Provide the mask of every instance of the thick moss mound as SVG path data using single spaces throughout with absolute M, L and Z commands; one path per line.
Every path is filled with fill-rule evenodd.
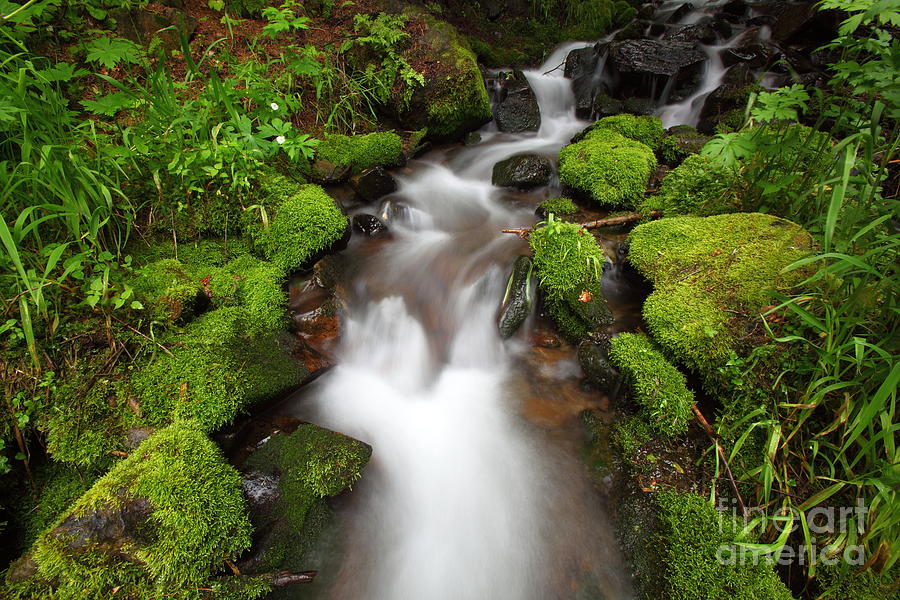
M 661 346 L 688 367 L 706 375 L 713 375 L 732 350 L 736 350 L 759 314 L 759 309 L 770 303 L 769 290 L 786 290 L 804 277 L 803 271 L 780 272 L 784 267 L 808 254 L 813 243 L 808 233 L 792 222 L 761 213 L 738 213 L 708 217 L 675 217 L 639 225 L 630 235 L 630 261 L 654 283 L 654 291 L 644 303 L 643 314 L 651 333 Z
M 566 215 L 577 213 L 578 208 L 571 199 L 559 197 L 561 198 L 550 198 L 546 199 L 539 204 L 539 209 L 545 214 Z
M 584 132 L 584 139 L 590 138 L 596 132 L 604 130 L 616 132 L 629 139 L 640 142 L 654 150 L 658 148 L 663 137 L 664 133 L 661 120 L 654 116 L 638 116 L 630 114 L 622 114 L 603 118 L 597 121 Z
M 656 509 L 656 521 L 654 530 L 646 526 L 634 532 L 633 542 L 626 543 L 634 552 L 635 570 L 653 575 L 638 579 L 644 584 L 641 597 L 650 600 L 719 600 L 726 598 L 741 600 L 789 600 L 793 597 L 762 556 L 755 565 L 750 559 L 741 565 L 739 557 L 734 564 L 721 564 L 720 555 L 728 563 L 729 549 L 738 537 L 741 526 L 727 514 L 720 513 L 704 498 L 694 494 L 668 490 L 656 494 L 652 503 Z
M 704 145 L 709 141 L 710 137 L 699 133 L 694 127 L 687 125 L 681 125 L 668 128 L 657 150 L 663 162 L 671 166 L 676 166 L 689 156 L 700 152 Z
M 280 348 L 274 335 L 254 335 L 259 324 L 254 325 L 254 314 L 243 306 L 231 306 L 208 312 L 189 324 L 182 334 L 173 334 L 167 341 L 178 342 L 171 355 L 163 354 L 134 375 L 133 381 L 145 422 L 151 425 L 161 425 L 175 418 L 193 418 L 202 429 L 209 431 L 231 422 L 238 413 L 254 403 L 280 394 L 299 384 L 307 375 L 302 368 L 287 352 Z
M 623 333 L 612 340 L 610 356 L 612 362 L 621 369 L 643 410 L 647 420 L 657 433 L 670 437 L 686 432 L 688 423 L 691 417 L 691 406 L 694 400 L 693 393 L 687 388 L 685 376 L 666 359 L 648 336 L 641 334 Z
M 628 138 L 610 129 L 600 129 L 591 132 L 581 141 L 562 148 L 559 158 L 559 175 L 562 183 L 589 194 L 601 205 L 616 206 L 634 206 L 644 195 L 649 177 L 657 163 L 652 149 L 646 145 Z
M 350 437 L 309 424 L 304 424 L 291 434 L 277 433 L 247 460 L 246 467 L 278 482 L 279 498 L 276 505 L 258 516 L 259 523 L 254 523 L 257 529 L 269 532 L 264 541 L 265 548 L 258 552 L 262 557 L 253 569 L 262 572 L 282 568 L 303 568 L 298 562 L 315 540 L 325 509 L 323 499 L 337 494 L 353 485 L 359 478 L 371 455 L 372 447 Z
M 203 597 L 198 588 L 207 588 L 212 575 L 223 567 L 226 559 L 233 559 L 250 545 L 250 524 L 246 515 L 240 476 L 226 463 L 217 447 L 190 422 L 181 422 L 155 433 L 131 455 L 98 480 L 55 524 L 55 528 L 41 535 L 31 553 L 37 571 L 30 583 L 14 585 L 19 596 L 66 599 L 87 598 L 141 598 L 166 597 L 183 599 Z
M 259 206 L 259 211 L 266 216 L 260 218 L 254 213 L 248 213 L 246 220 L 246 229 L 254 243 L 254 248 L 279 267 L 288 272 L 300 269 L 318 253 L 327 249 L 344 236 L 348 226 L 348 220 L 332 198 L 318 185 L 299 185 L 284 176 L 269 172 L 260 180 L 266 194 Z
M 400 136 L 392 132 L 380 132 L 363 135 L 347 136 L 334 134 L 327 136 L 325 140 L 320 143 L 316 150 L 317 158 L 327 161 L 337 166 L 349 166 L 353 172 L 357 173 L 376 166 L 387 167 L 393 167 L 402 164 L 404 156 L 403 151 L 403 142 Z
M 577 340 L 598 327 L 612 322 L 612 317 L 600 289 L 600 278 L 605 257 L 602 250 L 592 235 L 580 226 L 551 219 L 545 226 L 535 229 L 531 234 L 530 243 L 534 256 L 534 264 L 538 271 L 540 287 L 545 295 L 548 309 L 562 332 L 568 339 Z
M 424 14 L 410 13 L 424 22 L 425 28 L 422 38 L 402 55 L 415 67 L 426 64 L 429 71 L 423 87 L 414 85 L 410 97 L 407 83 L 395 90 L 392 99 L 393 109 L 404 128 L 411 130 L 427 128 L 429 139 L 448 140 L 456 139 L 490 121 L 492 117 L 492 108 L 476 57 L 463 38 L 452 25 Z
M 665 216 L 688 215 L 706 216 L 737 211 L 740 205 L 737 195 L 740 183 L 733 168 L 723 166 L 703 155 L 691 155 L 665 177 L 657 194 L 648 196 L 639 206 L 640 211 L 647 212 L 655 210 L 662 211 Z

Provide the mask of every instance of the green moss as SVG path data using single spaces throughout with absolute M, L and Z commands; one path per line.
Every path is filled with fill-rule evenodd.
M 737 194 L 740 183 L 734 169 L 724 166 L 702 155 L 691 155 L 665 177 L 657 194 L 648 196 L 639 206 L 639 210 L 645 212 L 655 210 L 662 211 L 665 216 L 670 216 L 690 214 L 704 216 L 737 211 L 740 205 Z
M 280 347 L 274 336 L 252 335 L 257 331 L 253 313 L 242 305 L 210 311 L 189 324 L 182 335 L 172 335 L 167 341 L 179 343 L 172 350 L 173 355 L 159 354 L 157 358 L 134 375 L 133 380 L 145 422 L 156 425 L 165 424 L 176 418 L 192 418 L 205 430 L 209 431 L 231 422 L 240 411 L 258 401 L 276 396 L 299 384 L 307 376 L 298 363 Z
M 698 132 L 693 126 L 681 125 L 669 128 L 660 143 L 658 150 L 659 155 L 666 164 L 676 166 L 689 156 L 694 154 L 698 154 L 710 138 Z
M 255 471 L 277 476 L 281 493 L 276 511 L 279 515 L 266 554 L 263 570 L 289 567 L 287 561 L 310 549 L 325 516 L 323 498 L 333 496 L 350 487 L 358 480 L 371 455 L 371 447 L 350 437 L 309 424 L 303 424 L 292 434 L 276 433 L 248 459 L 247 466 Z
M 57 386 L 52 396 L 53 400 L 42 420 L 41 427 L 46 437 L 47 449 L 53 459 L 82 467 L 101 468 L 109 466 L 113 460 L 111 451 L 122 450 L 127 429 L 136 417 L 127 404 L 133 394 L 127 374 L 121 371 L 108 376 L 98 376 L 94 370 L 100 358 L 92 356 L 81 362 L 81 370 L 71 374 Z
M 71 466 L 55 462 L 51 462 L 38 470 L 35 476 L 35 481 L 37 492 L 36 497 L 27 492 L 19 499 L 17 516 L 21 525 L 22 533 L 20 548 L 26 549 L 32 545 L 39 535 L 52 526 L 63 512 L 75 501 L 85 493 L 96 479 L 97 475 L 87 471 L 83 474 Z
M 334 134 L 327 136 L 325 140 L 320 143 L 316 151 L 317 158 L 328 161 L 337 166 L 350 166 L 353 172 L 359 172 L 377 166 L 390 167 L 397 166 L 402 163 L 403 155 L 403 139 L 394 132 L 379 132 L 363 135 L 346 136 Z
M 578 208 L 571 199 L 565 198 L 548 198 L 541 202 L 539 206 L 545 214 L 566 215 L 577 213 Z
M 146 519 L 132 524 L 120 544 L 88 537 L 74 542 L 66 527 L 43 534 L 34 546 L 33 557 L 38 566 L 37 578 L 52 582 L 54 598 L 64 599 L 113 597 L 114 592 L 124 598 L 146 598 L 163 596 L 175 598 L 200 598 L 198 590 L 228 558 L 233 559 L 250 545 L 250 523 L 247 519 L 239 474 L 226 463 L 217 447 L 190 422 L 175 424 L 154 434 L 126 459 L 99 480 L 56 522 L 57 526 L 96 514 L 116 511 L 130 502 L 140 499 L 147 501 L 151 511 Z
M 708 217 L 675 217 L 638 225 L 630 235 L 630 261 L 654 283 L 654 291 L 644 303 L 643 314 L 653 338 L 669 353 L 690 368 L 713 378 L 732 350 L 736 350 L 745 326 L 758 315 L 759 308 L 769 303 L 769 290 L 785 290 L 805 277 L 803 270 L 781 273 L 784 267 L 809 253 L 812 241 L 808 233 L 794 223 L 761 213 L 738 213 Z
M 612 442 L 619 450 L 622 456 L 628 459 L 635 457 L 643 446 L 655 438 L 654 428 L 643 418 L 637 415 L 633 415 L 624 418 L 614 425 L 612 433 Z
M 199 283 L 193 280 L 180 262 L 174 259 L 164 259 L 149 264 L 139 270 L 129 282 L 133 287 L 137 297 L 156 319 L 173 320 L 189 319 L 194 313 L 200 299 L 201 291 Z
M 344 235 L 349 222 L 334 201 L 321 187 L 314 185 L 292 186 L 288 179 L 273 174 L 265 179 L 279 183 L 270 191 L 267 201 L 270 207 L 267 212 L 268 226 L 262 221 L 254 221 L 246 226 L 254 241 L 255 247 L 277 266 L 288 272 L 302 268 L 309 259 L 332 245 Z
M 261 13 L 264 8 L 273 4 L 268 0 L 225 0 L 225 6 L 232 15 L 249 16 L 255 16 Z
M 573 0 L 564 3 L 564 9 L 567 13 L 566 20 L 569 24 L 562 32 L 561 41 L 571 40 L 598 39 L 614 28 L 626 24 L 634 18 L 637 10 L 624 0 Z
M 738 537 L 739 524 L 716 510 L 708 500 L 694 494 L 667 490 L 657 494 L 658 516 L 661 525 L 655 540 L 659 545 L 661 561 L 656 568 L 664 570 L 665 589 L 661 594 L 648 597 L 675 600 L 718 600 L 725 598 L 740 600 L 790 600 L 792 596 L 773 570 L 763 558 L 753 565 L 751 561 L 733 565 L 721 564 L 717 557 L 720 548 L 731 546 Z
M 623 333 L 612 340 L 610 360 L 622 371 L 635 395 L 637 401 L 641 406 L 648 421 L 659 434 L 670 437 L 687 432 L 687 425 L 691 417 L 691 406 L 694 400 L 693 393 L 687 388 L 685 376 L 664 357 L 661 352 L 645 334 Z
M 574 188 L 588 193 L 601 205 L 623 205 L 632 206 L 644 196 L 649 175 L 656 166 L 656 159 L 652 150 L 644 144 L 627 138 L 611 130 L 602 129 L 591 133 L 586 139 L 562 148 L 559 158 L 559 172 L 561 182 Z
M 529 238 L 539 278 L 540 286 L 547 298 L 547 307 L 563 334 L 570 340 L 578 340 L 587 332 L 611 321 L 611 315 L 600 290 L 600 277 L 605 256 L 592 234 L 575 224 L 551 220 L 548 224 L 533 231 Z
M 897 582 L 900 577 L 900 567 L 895 566 L 879 577 L 870 569 L 860 572 L 856 567 L 852 567 L 842 564 L 832 566 L 819 563 L 817 570 L 817 580 L 823 592 L 816 598 L 823 600 L 894 600 L 897 595 Z
M 664 134 L 661 120 L 654 116 L 637 116 L 629 114 L 621 114 L 603 118 L 594 123 L 585 134 L 585 139 L 588 139 L 599 132 L 604 130 L 616 132 L 625 137 L 644 144 L 654 150 L 658 148 Z

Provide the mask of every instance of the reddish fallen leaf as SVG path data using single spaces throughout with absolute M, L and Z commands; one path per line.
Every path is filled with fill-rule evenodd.
M 580 294 L 578 298 L 579 301 L 585 303 L 589 303 L 592 299 L 592 294 L 586 290 L 583 290 Z

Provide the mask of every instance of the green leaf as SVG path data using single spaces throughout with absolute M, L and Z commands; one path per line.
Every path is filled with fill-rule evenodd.
M 111 69 L 121 62 L 128 64 L 138 64 L 143 56 L 143 49 L 135 43 L 123 38 L 101 37 L 92 41 L 87 47 L 87 55 L 86 60 L 90 62 L 96 62 L 106 68 Z

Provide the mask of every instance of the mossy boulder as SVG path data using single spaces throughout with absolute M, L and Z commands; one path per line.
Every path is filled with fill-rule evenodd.
M 259 573 L 279 569 L 303 569 L 302 556 L 312 547 L 328 511 L 323 499 L 336 495 L 352 486 L 360 477 L 371 456 L 372 449 L 369 445 L 344 435 L 310 424 L 302 424 L 292 433 L 276 433 L 248 458 L 244 466 L 247 471 L 244 477 L 245 491 L 250 498 L 251 514 L 255 530 L 253 546 L 241 569 Z
M 653 150 L 657 149 L 664 136 L 661 119 L 654 116 L 641 116 L 630 114 L 620 114 L 600 119 L 588 127 L 572 141 L 579 141 L 588 137 L 593 132 L 604 130 L 616 132 L 627 138 L 644 144 Z
M 804 229 L 792 222 L 761 213 L 737 213 L 707 217 L 682 217 L 668 218 L 639 225 L 630 234 L 630 262 L 654 284 L 654 290 L 644 303 L 643 316 L 654 339 L 673 357 L 688 367 L 709 377 L 714 377 L 718 367 L 723 365 L 731 351 L 740 351 L 762 307 L 770 303 L 772 290 L 785 291 L 806 277 L 802 269 L 782 273 L 783 268 L 808 254 L 812 247 L 812 239 Z
M 257 317 L 246 306 L 229 306 L 207 312 L 187 325 L 182 333 L 173 333 L 162 340 L 171 344 L 171 354 L 159 353 L 156 358 L 133 376 L 132 383 L 137 394 L 143 422 L 149 425 L 162 425 L 176 418 L 194 418 L 198 427 L 210 431 L 231 422 L 240 412 L 257 402 L 277 396 L 300 384 L 308 374 L 279 343 L 274 333 L 259 335 Z
M 649 497 L 649 501 L 633 503 L 641 514 L 633 514 L 622 522 L 620 536 L 633 563 L 640 598 L 658 600 L 719 600 L 725 598 L 740 600 L 792 600 L 792 595 L 763 556 L 728 565 L 729 549 L 737 552 L 736 541 L 754 543 L 756 539 L 740 538 L 742 525 L 728 514 L 717 511 L 708 499 L 692 493 L 666 490 Z
M 176 321 L 190 318 L 202 303 L 203 299 L 201 287 L 185 270 L 182 264 L 177 259 L 164 259 L 147 265 L 141 269 L 131 283 L 136 294 L 155 318 Z
M 539 285 L 544 294 L 547 308 L 563 335 L 573 341 L 578 341 L 590 332 L 612 322 L 612 316 L 600 289 L 600 279 L 605 255 L 593 236 L 579 225 L 552 220 L 547 224 L 534 230 L 529 239 L 539 279 Z
M 393 132 L 377 132 L 368 134 L 349 136 L 334 134 L 329 135 L 316 147 L 316 158 L 339 168 L 347 167 L 351 173 L 359 173 L 375 167 L 393 167 L 401 165 L 404 161 L 403 139 L 397 134 Z
M 598 129 L 588 133 L 584 139 L 563 148 L 559 156 L 559 173 L 561 182 L 577 190 L 587 193 L 599 204 L 609 206 L 633 206 L 644 196 L 649 177 L 658 162 L 651 148 L 640 142 L 628 138 L 610 129 Z
M 465 40 L 452 25 L 421 13 L 409 13 L 422 21 L 424 25 L 422 36 L 402 55 L 414 68 L 427 67 L 424 86 L 413 84 L 410 96 L 407 82 L 397 87 L 392 97 L 390 109 L 404 129 L 415 130 L 427 128 L 429 138 L 435 140 L 451 140 L 456 139 L 490 121 L 492 117 L 492 110 L 483 77 L 474 54 Z
M 544 217 L 550 214 L 559 215 L 570 215 L 578 212 L 578 208 L 570 198 L 558 197 L 556 198 L 549 198 L 542 201 L 538 207 L 538 214 Z
M 646 334 L 624 333 L 612 339 L 610 356 L 611 360 L 621 371 L 627 380 L 637 402 L 643 410 L 643 415 L 658 435 L 672 437 L 686 432 L 688 423 L 691 418 L 691 406 L 694 400 L 693 394 L 687 387 L 685 376 L 673 365 L 668 361 L 661 351 Z
M 102 477 L 57 520 L 53 528 L 40 536 L 31 551 L 32 578 L 10 584 L 15 596 L 61 599 L 92 598 L 138 598 L 165 597 L 200 600 L 199 588 L 210 588 L 214 575 L 250 545 L 251 525 L 247 517 L 239 473 L 226 463 L 218 448 L 191 422 L 178 422 L 158 432 Z
M 741 184 L 734 169 L 718 163 L 703 155 L 694 154 L 689 156 L 663 179 L 658 193 L 646 197 L 638 206 L 641 212 L 660 211 L 666 216 L 689 215 L 706 216 L 737 211 L 740 206 L 738 195 Z
M 335 202 L 320 186 L 310 184 L 300 185 L 281 175 L 269 171 L 260 180 L 266 193 L 258 206 L 259 212 L 248 211 L 245 215 L 245 229 L 251 237 L 255 250 L 286 272 L 296 271 L 308 264 L 316 255 L 327 250 L 344 237 L 350 223 Z

